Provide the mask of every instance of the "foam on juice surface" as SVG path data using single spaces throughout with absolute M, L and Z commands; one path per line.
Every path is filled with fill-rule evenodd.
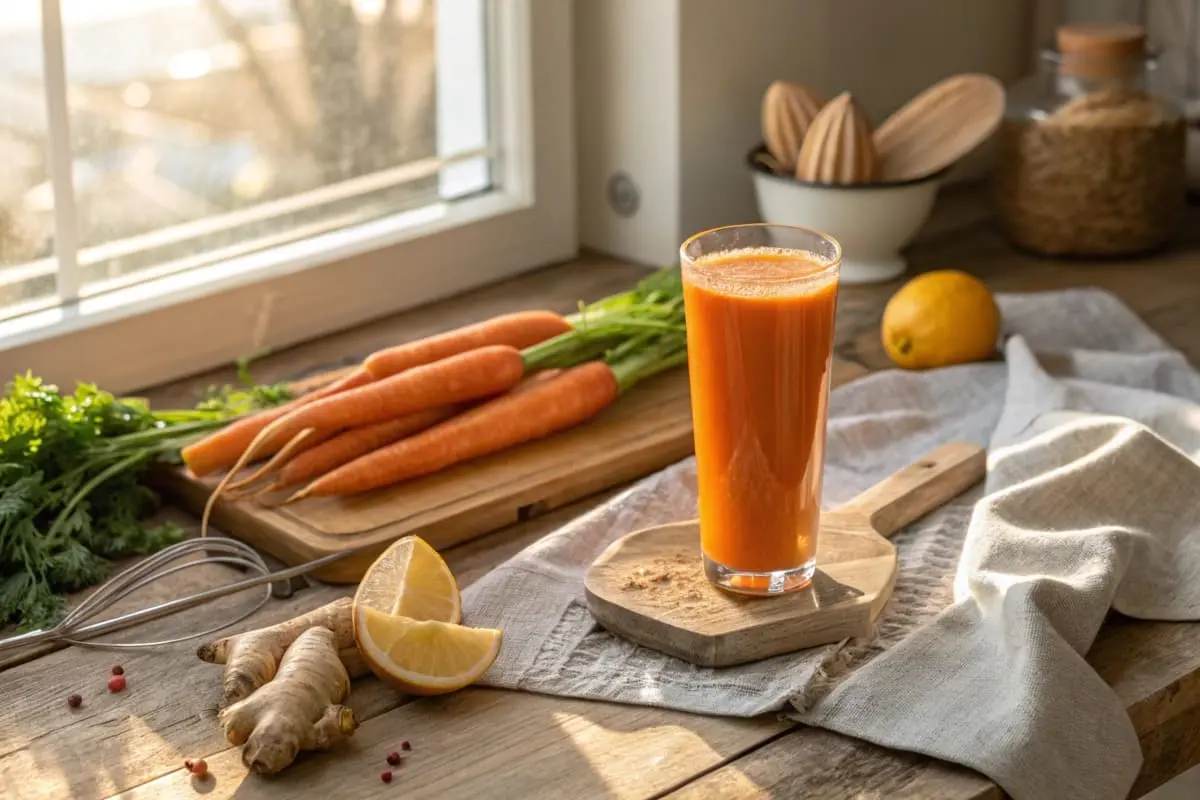
M 838 274 L 832 262 L 810 251 L 775 247 L 747 247 L 702 255 L 691 263 L 691 269 L 685 268 L 685 273 L 690 280 L 711 290 L 723 294 L 753 297 L 771 297 L 800 295 L 812 293 L 836 281 Z

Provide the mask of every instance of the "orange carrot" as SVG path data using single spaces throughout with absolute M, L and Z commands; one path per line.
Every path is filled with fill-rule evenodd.
M 482 347 L 493 345 L 505 345 L 519 349 L 526 348 L 572 330 L 572 325 L 559 315 L 549 311 L 532 310 L 503 315 L 457 329 L 375 352 L 364 360 L 364 366 L 377 380 L 409 369 Z
M 434 472 L 448 466 L 546 436 L 584 422 L 615 401 L 619 392 L 617 377 L 605 362 L 595 361 L 571 368 L 546 380 L 533 381 L 527 386 L 487 402 L 436 426 L 360 457 L 326 474 L 292 496 L 288 502 L 304 497 L 355 494 Z
M 282 468 L 267 491 L 273 491 L 310 480 L 372 451 L 430 427 L 451 417 L 458 409 L 454 406 L 442 406 L 417 412 L 379 423 L 347 430 L 295 457 Z
M 296 455 L 283 466 L 273 484 L 263 491 L 271 492 L 312 479 L 374 450 L 431 427 L 470 407 L 468 404 L 460 406 L 449 405 L 416 412 L 396 419 L 343 431 Z M 524 378 L 509 394 L 525 391 L 539 382 L 547 380 L 562 372 L 562 369 L 545 369 Z
M 548 368 L 533 373 L 521 381 L 509 394 L 525 391 L 541 382 L 556 377 L 564 372 L 565 368 Z
M 243 460 L 258 455 L 258 447 L 282 445 L 304 430 L 311 428 L 319 435 L 343 429 L 356 428 L 383 422 L 417 412 L 451 404 L 457 404 L 500 394 L 518 384 L 524 374 L 525 364 L 521 352 L 512 347 L 498 345 L 474 350 L 411 369 L 399 374 L 301 406 L 264 428 L 248 448 L 254 452 L 243 454 Z
M 301 396 L 281 405 L 240 418 L 201 440 L 182 449 L 183 460 L 193 475 L 200 477 L 233 465 L 259 433 L 273 422 L 287 415 L 296 409 L 333 395 L 370 383 L 372 378 L 365 368 L 359 368 L 345 377 L 312 392 Z M 269 456 L 285 444 L 284 440 L 276 443 L 274 447 L 265 447 L 258 452 L 259 456 Z

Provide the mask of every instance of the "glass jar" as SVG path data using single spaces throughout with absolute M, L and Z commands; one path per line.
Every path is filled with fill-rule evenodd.
M 1127 256 L 1157 249 L 1167 243 L 1182 221 L 1186 198 L 1185 122 L 1178 99 L 1158 78 L 1157 61 L 1147 48 L 1145 30 L 1136 24 L 1063 25 L 1056 33 L 1056 49 L 1044 51 L 1037 75 L 1008 92 L 1006 114 L 998 133 L 995 187 L 1000 226 L 1018 247 L 1051 256 Z

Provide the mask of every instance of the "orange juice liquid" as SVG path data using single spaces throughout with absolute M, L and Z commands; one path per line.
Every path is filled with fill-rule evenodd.
M 813 562 L 816 553 L 837 291 L 837 273 L 801 251 L 755 248 L 707 255 L 684 267 L 684 292 L 703 554 L 728 569 L 747 572 L 771 572 L 795 569 Z

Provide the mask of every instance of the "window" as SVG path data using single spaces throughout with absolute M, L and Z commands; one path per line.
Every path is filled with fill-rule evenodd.
M 569 4 L 554 0 L 6 0 L 0 19 L 0 368 L 7 374 L 30 369 L 65 385 L 82 378 L 124 391 L 306 339 L 572 255 L 575 247 Z

